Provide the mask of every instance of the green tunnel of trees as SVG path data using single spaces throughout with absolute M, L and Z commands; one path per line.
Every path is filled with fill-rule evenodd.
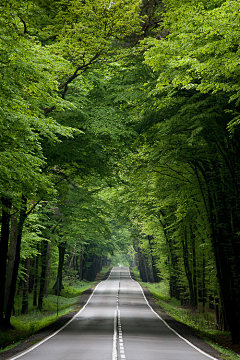
M 91 281 L 115 252 L 125 252 L 138 265 L 142 280 L 148 282 L 167 282 L 171 296 L 194 309 L 211 307 L 215 310 L 217 328 L 231 332 L 233 342 L 240 343 L 240 106 L 240 2 L 232 0 L 169 0 L 165 1 L 153 0 L 85 0 L 56 1 L 42 0 L 3 0 L 0 6 L 0 176 L 1 222 L 0 261 L 0 325 L 10 327 L 16 290 L 23 292 L 22 312 L 27 312 L 29 291 L 33 293 L 34 304 L 41 308 L 49 277 L 62 279 L 66 274 Z

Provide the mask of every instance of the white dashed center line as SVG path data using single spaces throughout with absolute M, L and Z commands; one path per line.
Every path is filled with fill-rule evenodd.
M 120 280 L 119 282 L 119 286 L 117 296 L 117 301 L 114 320 L 114 328 L 113 343 L 113 347 L 112 360 L 118 360 L 118 349 L 119 347 L 119 351 L 121 360 L 125 360 L 126 359 L 124 347 L 122 334 L 121 319 L 119 307 L 119 302 L 120 284 Z M 117 335 L 118 333 L 118 337 L 117 339 Z

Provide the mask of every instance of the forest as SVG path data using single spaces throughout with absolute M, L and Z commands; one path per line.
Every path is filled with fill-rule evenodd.
M 1 0 L 0 7 L 0 220 L 0 328 L 10 328 L 16 293 L 22 293 L 22 313 L 28 313 L 28 294 L 33 293 L 34 305 L 41 310 L 49 280 L 62 280 L 64 276 L 92 281 L 103 266 L 110 266 L 120 253 L 124 255 L 129 266 L 137 265 L 143 282 L 167 284 L 170 296 L 181 301 L 182 305 L 205 311 L 210 308 L 214 310 L 217 329 L 231 332 L 232 343 L 240 343 L 240 6 L 239 0 L 67 0 Z

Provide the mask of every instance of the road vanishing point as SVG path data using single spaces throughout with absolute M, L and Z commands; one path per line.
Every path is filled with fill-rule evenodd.
M 85 306 L 65 325 L 55 333 L 23 352 L 9 359 L 34 360 L 154 360 L 205 360 L 214 358 L 196 347 L 173 330 L 149 305 L 139 284 L 131 278 L 129 268 L 123 267 L 113 267 L 108 279 L 98 284 Z

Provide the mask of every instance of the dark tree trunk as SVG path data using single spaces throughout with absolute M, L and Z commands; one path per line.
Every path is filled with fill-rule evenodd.
M 28 314 L 28 302 L 29 288 L 29 284 L 30 266 L 30 258 L 27 258 L 25 261 L 25 276 L 23 292 L 22 307 L 21 313 L 24 314 Z
M 198 164 L 200 170 L 206 183 L 206 189 L 208 198 L 209 214 L 209 221 L 211 228 L 211 236 L 212 246 L 214 253 L 217 271 L 217 276 L 220 289 L 220 293 L 223 309 L 228 327 L 231 334 L 233 343 L 240 343 L 240 271 L 239 267 L 240 261 L 240 245 L 239 236 L 235 234 L 239 231 L 239 211 L 237 203 L 240 200 L 235 197 L 229 203 L 229 197 L 226 191 L 225 187 L 228 182 L 230 177 L 221 173 L 221 166 L 216 162 L 212 162 L 211 166 L 207 163 Z M 220 181 L 223 175 L 225 182 Z M 231 214 L 234 208 L 234 216 Z M 233 189 L 229 186 L 230 191 Z M 238 221 L 234 220 L 238 217 Z M 234 232 L 232 227 L 234 224 Z
M 58 271 L 57 280 L 58 278 L 61 285 L 62 283 L 63 273 L 64 257 L 65 257 L 66 243 L 64 242 L 65 243 L 61 243 L 58 245 L 59 253 L 59 258 L 58 267 Z M 57 294 L 57 289 L 55 292 L 56 296 Z M 61 288 L 60 287 L 59 294 L 61 290 Z
M 11 217 L 11 224 L 10 239 L 8 253 L 8 257 L 6 273 L 5 293 L 4 306 L 4 312 L 6 312 L 6 309 L 9 298 L 9 294 L 12 280 L 14 264 L 15 260 L 16 252 L 17 241 L 18 225 L 18 221 L 16 217 Z M 13 209 L 14 212 L 17 209 Z
M 84 249 L 84 245 L 82 242 L 81 247 L 80 257 L 79 272 L 79 279 L 82 280 L 83 278 L 83 261 Z
M 48 242 L 47 240 L 43 240 L 42 242 L 41 257 L 41 269 L 40 284 L 39 288 L 38 305 L 38 309 L 41 310 L 42 310 L 43 304 L 44 291 L 46 279 L 47 265 L 46 259 L 47 257 Z
M 177 256 L 175 250 L 175 246 L 173 242 L 173 239 L 170 239 L 167 232 L 165 223 L 164 222 L 164 214 L 165 213 L 161 212 L 159 221 L 162 227 L 165 239 L 169 252 L 169 261 L 170 277 L 169 281 L 170 289 L 170 296 L 175 298 L 179 300 L 180 298 L 180 291 L 178 278 L 177 263 L 178 261 Z
M 202 300 L 203 310 L 205 310 L 206 302 L 206 287 L 205 276 L 206 278 L 205 271 L 206 262 L 205 259 L 205 253 L 203 252 L 202 269 Z
M 44 295 L 45 299 L 48 295 L 48 289 L 50 273 L 50 261 L 51 247 L 51 243 L 49 240 L 47 247 L 46 264 L 46 273 L 45 280 Z
M 9 299 L 7 304 L 5 318 L 4 320 L 7 327 L 11 327 L 10 321 L 11 315 L 12 310 L 14 306 L 14 298 L 16 289 L 16 285 L 20 260 L 20 256 L 21 244 L 23 227 L 27 216 L 27 199 L 23 194 L 22 199 L 22 201 L 18 226 L 17 242 L 16 249 L 16 253 L 13 271 L 12 280 L 9 295 Z
M 5 285 L 6 279 L 6 270 L 7 260 L 8 248 L 9 230 L 11 205 L 12 205 L 11 199 L 3 197 L 1 198 L 2 206 L 2 220 L 1 231 L 0 252 L 0 287 L 1 291 L 0 302 L 0 326 L 3 324 L 4 312 Z
M 142 252 L 140 248 L 138 253 L 139 257 L 139 266 L 140 276 L 143 282 L 151 282 L 151 279 L 149 274 L 149 270 L 145 255 Z
M 38 269 L 39 255 L 36 255 L 34 262 L 34 272 L 33 289 L 33 306 L 37 306 L 37 296 L 38 280 Z M 37 245 L 37 251 L 39 251 L 39 245 Z
M 182 242 L 183 253 L 184 265 L 185 272 L 188 282 L 189 291 L 190 299 L 190 305 L 192 308 L 196 308 L 196 304 L 194 294 L 194 289 L 192 273 L 190 268 L 189 259 L 188 241 L 187 228 L 185 225 L 184 237 L 183 235 Z
M 193 302 L 194 308 L 197 308 L 198 303 L 197 290 L 197 278 L 196 259 L 196 253 L 195 236 L 192 226 L 190 225 L 191 246 L 192 252 L 192 269 L 193 287 Z
M 70 260 L 67 272 L 68 274 L 70 270 L 71 270 L 75 254 L 76 248 L 76 242 L 74 245 L 73 252 L 71 253 Z
M 153 245 L 152 243 L 153 237 L 148 235 L 148 238 L 150 250 L 151 262 L 152 272 L 153 282 L 160 282 L 161 279 L 159 275 L 158 274 L 157 270 L 155 257 L 153 253 Z

